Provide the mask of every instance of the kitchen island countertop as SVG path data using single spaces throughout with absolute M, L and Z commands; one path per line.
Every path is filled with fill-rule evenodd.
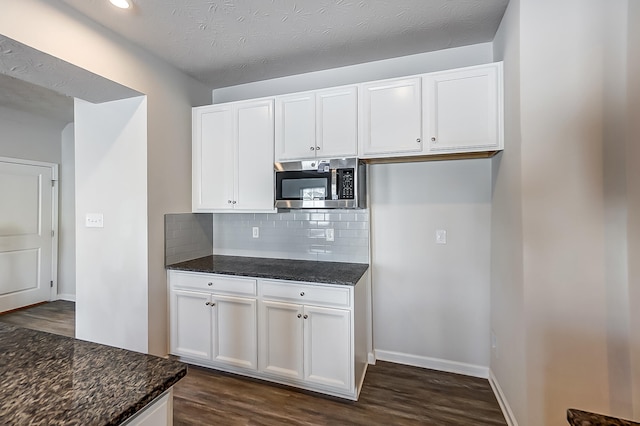
M 166 269 L 227 275 L 244 276 L 258 278 L 284 280 L 326 284 L 333 284 L 355 286 L 368 268 L 369 264 L 313 261 L 284 259 L 215 255 L 211 255 L 174 264 L 168 265 Z
M 108 346 L 0 323 L 0 425 L 117 425 L 128 419 L 170 388 L 187 373 L 187 366 L 179 362 Z

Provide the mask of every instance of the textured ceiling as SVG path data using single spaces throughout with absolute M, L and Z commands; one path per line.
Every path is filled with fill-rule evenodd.
M 23 81 L 19 79 L 2 74 L 0 74 L 0 105 L 8 108 L 31 113 L 64 123 L 68 123 L 74 121 L 74 103 L 73 98 L 65 96 L 46 88 Z
M 125 11 L 115 8 L 106 0 L 61 0 L 85 15 L 164 59 L 193 77 L 214 88 L 383 59 L 492 41 L 509 0 L 133 0 L 133 9 Z
M 94 103 L 104 102 L 141 95 L 140 93 L 64 61 L 0 35 L 0 105 L 45 116 L 57 120 L 73 121 L 73 98 L 76 97 Z

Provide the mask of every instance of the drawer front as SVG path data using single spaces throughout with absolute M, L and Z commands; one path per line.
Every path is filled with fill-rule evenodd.
M 290 301 L 303 304 L 314 304 L 341 307 L 350 307 L 350 288 L 345 288 L 327 287 L 319 285 L 292 284 L 279 282 L 260 281 L 260 293 L 263 298 L 268 299 Z
M 179 272 L 171 271 L 170 276 L 170 283 L 173 288 L 182 288 L 195 289 L 203 291 L 209 291 L 213 293 L 236 295 L 256 296 L 256 279 L 240 278 L 211 274 Z

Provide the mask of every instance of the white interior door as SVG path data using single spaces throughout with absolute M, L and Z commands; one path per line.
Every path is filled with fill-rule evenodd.
M 52 266 L 53 252 L 52 219 L 53 209 L 52 182 L 55 171 L 52 166 L 17 163 L 0 160 L 0 312 L 50 300 L 51 296 Z

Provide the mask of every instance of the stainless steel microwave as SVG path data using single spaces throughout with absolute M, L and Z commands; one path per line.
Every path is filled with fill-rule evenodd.
M 366 208 L 366 165 L 356 158 L 333 159 L 298 161 L 275 163 L 275 207 L 291 209 L 320 208 L 336 208 L 347 209 Z

